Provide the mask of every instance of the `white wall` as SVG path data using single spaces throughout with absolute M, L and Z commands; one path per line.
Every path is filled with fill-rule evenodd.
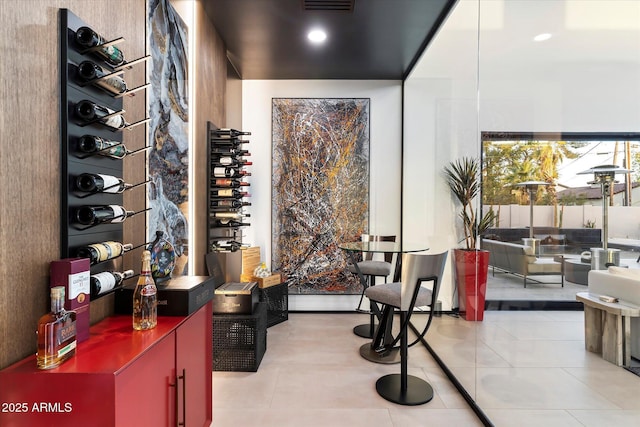
M 244 240 L 261 248 L 261 256 L 270 266 L 271 258 L 271 174 L 272 124 L 271 120 L 272 98 L 370 98 L 370 206 L 369 231 L 373 234 L 395 234 L 400 236 L 400 211 L 401 131 L 402 89 L 400 81 L 304 80 L 243 80 L 243 128 L 252 132 L 249 146 L 254 164 L 251 168 L 250 189 L 252 205 L 247 210 L 251 215 L 251 227 L 246 229 Z M 304 296 L 290 296 L 289 305 L 290 310 L 354 310 L 359 296 Z

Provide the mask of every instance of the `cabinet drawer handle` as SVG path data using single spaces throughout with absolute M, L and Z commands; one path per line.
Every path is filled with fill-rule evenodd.
M 178 421 L 178 426 L 184 426 L 186 427 L 186 369 L 182 368 L 182 375 L 178 377 L 178 382 L 181 378 L 182 380 L 182 422 Z M 176 391 L 176 411 L 177 409 L 177 402 L 178 398 L 177 393 L 177 388 Z

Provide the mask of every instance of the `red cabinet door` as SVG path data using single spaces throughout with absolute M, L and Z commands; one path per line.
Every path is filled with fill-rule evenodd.
M 175 426 L 175 413 L 176 394 L 175 379 L 175 333 L 171 333 L 159 341 L 131 364 L 116 375 L 115 400 L 116 420 L 115 427 L 135 427 L 144 426 L 171 427 Z
M 176 330 L 176 370 L 178 377 L 178 387 L 177 416 L 178 426 L 184 425 L 197 427 L 210 425 L 212 418 L 212 324 L 211 303 L 208 303 L 194 314 Z

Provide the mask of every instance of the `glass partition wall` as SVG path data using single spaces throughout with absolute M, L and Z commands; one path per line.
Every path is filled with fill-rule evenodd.
M 513 178 L 520 182 L 547 180 L 549 193 L 559 193 L 582 184 L 574 179 L 577 173 L 605 163 L 638 170 L 637 137 L 640 127 L 640 2 L 607 0 L 546 1 L 526 0 L 460 0 L 404 84 L 403 213 L 403 239 L 427 239 L 432 250 L 438 251 L 461 247 L 462 226 L 458 216 L 460 207 L 452 197 L 442 171 L 452 161 L 465 157 L 472 157 L 482 161 L 486 176 L 488 147 L 483 148 L 482 139 L 506 140 L 505 135 L 517 135 L 516 142 L 536 141 L 552 152 L 559 147 L 547 141 L 566 142 L 578 155 L 572 159 L 554 159 L 563 174 L 562 180 L 542 174 L 545 158 L 528 155 L 514 163 Z M 521 329 L 487 325 L 487 315 L 496 311 L 488 311 L 483 322 L 468 321 L 444 315 L 433 326 L 426 338 L 483 410 L 493 410 L 499 390 L 491 390 L 492 384 L 502 388 L 499 369 L 525 361 L 525 366 L 543 367 L 553 357 L 543 351 L 553 352 L 560 344 L 531 343 L 536 359 L 512 360 L 516 346 L 505 338 L 518 340 Z M 578 204 L 578 197 L 569 190 L 562 216 L 563 224 L 577 229 L 602 228 L 601 205 Z M 525 194 L 521 201 L 507 203 L 513 215 L 507 222 L 506 207 L 501 207 L 497 227 L 528 229 L 530 211 Z M 458 306 L 451 254 L 439 298 L 445 311 Z M 640 239 L 640 215 L 622 211 L 615 227 L 623 238 Z M 534 230 L 539 225 L 560 228 L 558 207 L 545 212 L 536 204 Z M 531 298 L 527 293 L 546 293 L 546 285 L 528 281 L 525 289 L 520 276 L 513 292 L 521 292 L 523 301 Z M 568 134 L 603 141 L 599 144 L 588 144 L 592 155 L 587 156 Z M 632 173 L 627 191 L 633 206 L 640 202 L 640 195 L 634 198 L 638 174 Z M 552 318 L 536 317 L 530 312 L 519 311 L 521 322 L 535 329 L 537 320 Z M 569 233 L 548 232 L 550 245 Z M 513 154 L 517 147 L 500 147 L 490 153 Z M 477 198 L 475 205 L 478 212 L 492 208 Z M 515 371 L 510 374 L 517 385 L 528 383 Z M 541 282 L 558 282 L 561 276 L 540 277 Z M 615 198 L 612 212 L 626 203 Z M 582 357 L 584 349 L 581 343 L 576 353 Z M 488 281 L 489 290 L 494 279 L 490 271 Z M 582 159 L 578 168 L 570 160 Z M 586 284 L 572 291 L 586 290 Z M 575 301 L 575 294 L 563 297 Z M 560 288 L 560 283 L 548 285 Z

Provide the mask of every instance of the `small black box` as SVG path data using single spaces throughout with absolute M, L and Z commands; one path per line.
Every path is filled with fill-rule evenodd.
M 259 300 L 258 288 L 256 282 L 229 282 L 217 287 L 214 292 L 213 305 L 213 313 L 224 314 L 251 314 Z
M 288 287 L 287 283 L 281 283 L 281 284 L 259 289 L 260 301 L 266 303 L 267 307 L 267 328 L 285 321 L 288 320 Z
M 216 282 L 215 278 L 207 276 L 178 276 L 168 281 L 164 282 L 157 286 L 158 304 L 158 316 L 186 316 L 196 311 L 203 306 L 213 298 Z M 132 301 L 135 284 L 126 286 L 115 292 L 115 309 L 116 313 L 125 314 L 132 314 Z
M 266 312 L 266 304 L 258 303 L 253 314 L 213 314 L 213 371 L 246 371 L 253 372 L 257 371 L 267 347 Z

